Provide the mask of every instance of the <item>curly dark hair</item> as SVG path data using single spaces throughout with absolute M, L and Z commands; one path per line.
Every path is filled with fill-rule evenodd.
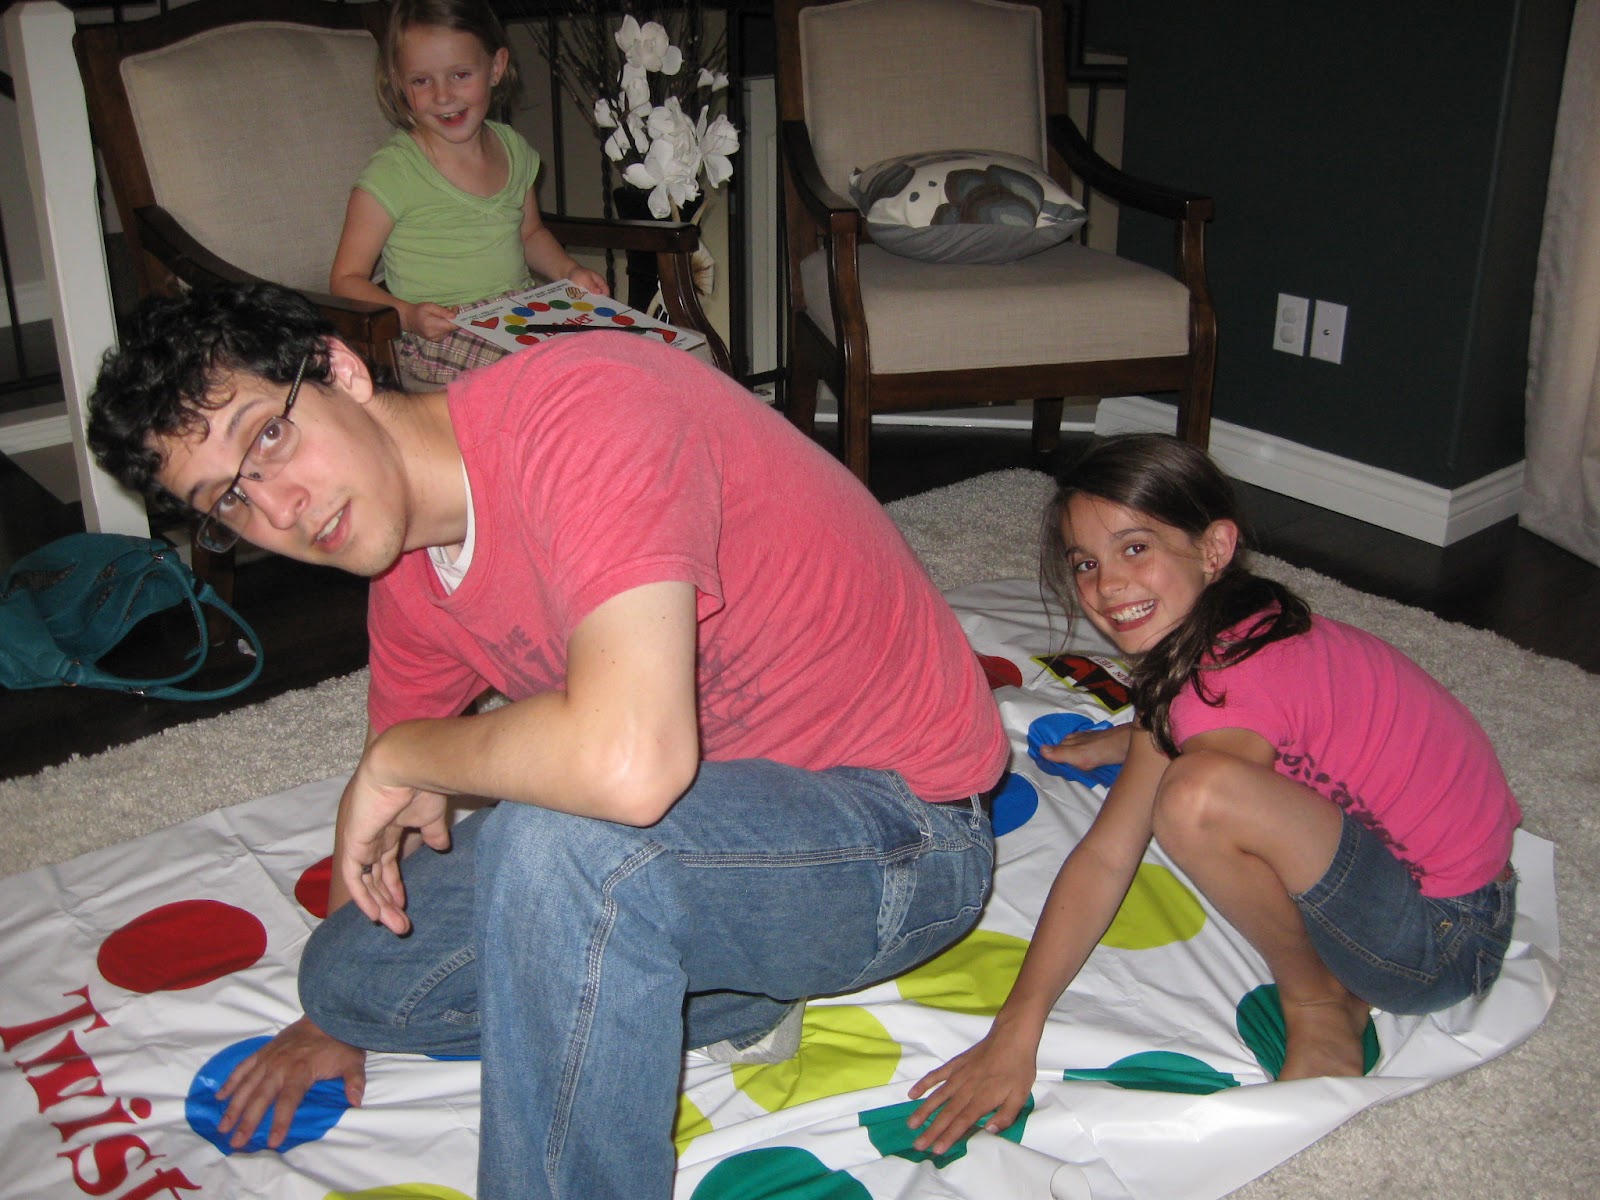
M 1081 611 L 1061 529 L 1062 519 L 1074 494 L 1093 496 L 1148 515 L 1194 539 L 1220 519 L 1243 526 L 1232 484 L 1203 451 L 1174 437 L 1154 434 L 1125 434 L 1099 441 L 1059 476 L 1057 492 L 1044 513 L 1041 541 L 1041 580 L 1069 614 Z M 1170 727 L 1170 704 L 1189 682 L 1205 704 L 1220 705 L 1225 696 L 1207 687 L 1204 673 L 1242 661 L 1268 644 L 1309 630 L 1311 614 L 1304 602 L 1281 584 L 1250 572 L 1247 552 L 1240 546 L 1224 570 L 1204 589 L 1187 618 L 1131 663 L 1133 701 L 1137 718 L 1168 757 L 1178 753 Z M 1257 618 L 1238 639 L 1221 640 L 1221 635 L 1253 617 Z
M 254 283 L 145 299 L 122 331 L 121 345 L 107 352 L 89 402 L 87 442 L 99 464 L 119 481 L 172 509 L 176 506 L 156 478 L 165 460 L 157 439 L 207 435 L 207 414 L 230 399 L 223 386 L 232 374 L 243 372 L 274 383 L 290 384 L 303 357 L 308 359 L 304 382 L 326 384 L 331 380 L 328 347 L 334 328 L 305 296 L 276 284 Z

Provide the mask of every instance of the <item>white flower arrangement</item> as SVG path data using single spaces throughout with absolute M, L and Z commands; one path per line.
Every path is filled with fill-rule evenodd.
M 680 219 L 687 206 L 730 180 L 734 171 L 730 158 L 739 150 L 739 131 L 719 108 L 726 95 L 725 44 L 720 38 L 703 54 L 704 33 L 699 4 L 692 2 L 661 12 L 659 20 L 637 9 L 625 15 L 613 33 L 607 17 L 597 10 L 579 16 L 562 36 L 537 22 L 532 27 L 548 60 L 557 64 L 563 86 L 585 111 L 601 139 L 607 159 L 621 167 L 624 182 L 648 193 L 648 209 L 656 219 Z

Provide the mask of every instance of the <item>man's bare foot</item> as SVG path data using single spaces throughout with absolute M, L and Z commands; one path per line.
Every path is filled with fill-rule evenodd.
M 1281 1081 L 1326 1076 L 1361 1076 L 1364 1072 L 1363 1036 L 1370 1014 L 1370 1005 L 1346 992 L 1339 996 L 1298 1002 L 1288 1001 L 1283 1006 L 1286 1030 L 1286 1050 L 1283 1066 L 1277 1078 Z

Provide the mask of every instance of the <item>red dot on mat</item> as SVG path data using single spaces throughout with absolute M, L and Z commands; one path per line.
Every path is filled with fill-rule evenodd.
M 537 344 L 539 339 L 531 335 L 519 335 L 514 339 L 519 343 L 527 345 Z
M 185 900 L 152 909 L 110 934 L 102 945 L 97 958 L 98 971 L 111 984 L 140 994 L 195 988 L 252 965 L 265 953 L 267 934 L 258 918 L 232 905 L 210 900 Z
M 294 889 L 294 897 L 310 914 L 320 919 L 327 917 L 332 860 L 330 855 L 305 870 L 297 880 Z
M 619 326 L 630 326 L 635 323 L 633 318 L 623 314 L 619 314 L 612 318 L 613 323 Z
M 978 659 L 984 670 L 988 683 L 992 690 L 1006 685 L 1022 687 L 1022 678 L 1020 669 L 1010 660 L 995 656 L 979 654 Z

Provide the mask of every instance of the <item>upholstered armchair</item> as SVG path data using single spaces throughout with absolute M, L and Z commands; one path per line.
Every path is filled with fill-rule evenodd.
M 1096 154 L 1068 117 L 1062 15 L 1059 0 L 777 0 L 778 92 L 790 297 L 788 416 L 804 430 L 813 428 L 819 379 L 838 399 L 841 458 L 861 479 L 868 478 L 871 416 L 875 413 L 1032 400 L 1036 447 L 1054 445 L 1065 396 L 1105 396 L 1139 390 L 1178 392 L 1177 432 L 1199 446 L 1207 443 L 1215 356 L 1215 320 L 1204 269 L 1203 232 L 1213 210 L 1210 198 L 1134 180 Z M 966 180 L 1018 179 L 1015 194 L 1037 193 L 1057 226 L 1077 219 L 1050 198 L 1081 184 L 1173 222 L 1175 257 L 1170 273 L 1091 248 L 1029 211 L 1012 258 L 1002 228 L 1019 218 L 1002 202 L 986 218 L 981 192 Z M 973 207 L 996 227 L 963 239 L 941 238 L 939 224 L 974 195 Z M 929 170 L 925 164 L 952 151 L 977 152 L 982 170 Z

